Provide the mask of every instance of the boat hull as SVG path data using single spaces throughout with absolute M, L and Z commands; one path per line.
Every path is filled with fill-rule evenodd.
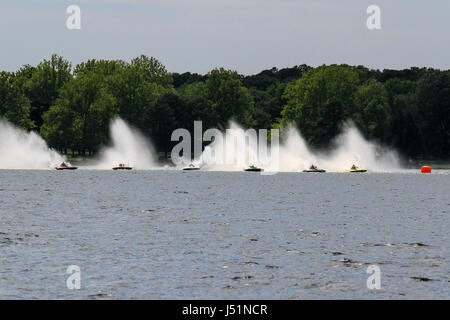
M 313 170 L 309 169 L 311 170 L 303 170 L 303 172 L 310 173 L 324 173 L 327 171 L 322 169 Z
M 55 169 L 60 171 L 61 170 L 75 170 L 79 167 L 69 166 L 71 167 L 55 167 Z
M 114 167 L 111 169 L 116 170 L 132 170 L 132 167 Z
M 352 173 L 363 173 L 368 171 L 365 169 L 357 169 L 355 170 L 347 170 L 347 172 Z
M 193 168 L 187 167 L 189 168 L 183 168 L 183 171 L 196 171 L 201 169 L 199 168 Z
M 244 171 L 249 172 L 259 172 L 264 171 L 263 169 L 259 168 L 251 168 L 247 169 L 244 169 Z

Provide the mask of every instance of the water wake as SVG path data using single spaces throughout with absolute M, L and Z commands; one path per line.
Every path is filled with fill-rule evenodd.
M 214 142 L 207 146 L 202 154 L 201 158 L 194 161 L 195 164 L 206 168 L 207 169 L 217 171 L 241 171 L 242 169 L 250 164 L 256 165 L 262 162 L 258 155 L 258 139 L 256 134 L 246 134 L 245 130 L 236 123 L 231 121 L 229 127 L 226 131 L 225 135 L 215 137 Z
M 261 154 L 262 142 L 254 131 L 246 131 L 235 122 L 230 122 L 229 128 L 223 135 L 215 137 L 214 141 L 205 148 L 200 158 L 194 160 L 193 164 L 205 170 L 220 171 L 241 171 L 250 165 L 261 167 L 268 171 L 297 172 L 307 169 L 313 164 L 330 172 L 341 172 L 347 170 L 354 164 L 373 172 L 386 172 L 397 171 L 401 168 L 399 155 L 394 151 L 366 140 L 352 122 L 345 125 L 342 134 L 337 137 L 333 143 L 334 149 L 323 151 L 313 151 L 295 127 L 286 128 L 279 147 L 277 161 L 267 162 L 267 158 L 262 159 Z M 43 139 L 36 133 L 17 128 L 5 121 L 0 119 L 0 169 L 52 169 L 66 159 L 55 151 L 49 148 Z M 138 131 L 121 119 L 116 119 L 111 122 L 110 130 L 111 138 L 111 145 L 103 148 L 94 164 L 84 168 L 109 170 L 114 166 L 124 164 L 138 170 L 163 169 L 155 162 L 155 152 L 150 142 Z M 272 151 L 269 143 L 267 147 L 267 153 L 273 157 Z
M 114 166 L 121 164 L 125 164 L 139 170 L 143 170 L 156 169 L 155 154 L 150 143 L 139 131 L 129 126 L 126 122 L 121 119 L 114 119 L 111 123 L 110 129 L 111 145 L 102 149 L 99 154 L 99 159 L 90 169 L 102 169 L 109 170 Z
M 230 122 L 232 134 L 227 131 L 222 139 L 217 139 L 206 147 L 200 159 L 196 159 L 194 163 L 208 170 L 219 171 L 240 171 L 251 164 L 256 165 L 270 171 L 297 172 L 307 169 L 313 164 L 330 172 L 342 172 L 349 169 L 353 164 L 374 172 L 389 172 L 401 169 L 400 158 L 396 152 L 365 139 L 353 123 L 348 123 L 344 126 L 342 134 L 337 137 L 333 143 L 335 147 L 330 150 L 322 151 L 312 151 L 296 128 L 292 126 L 286 129 L 279 147 L 279 155 L 277 163 L 266 163 L 261 160 L 258 154 L 261 141 L 257 141 L 256 137 L 249 135 L 236 123 Z M 234 139 L 234 143 L 228 143 Z
M 0 119 L 0 169 L 50 169 L 60 164 L 65 159 L 55 151 L 49 148 L 46 143 L 39 135 L 34 132 L 27 132 L 24 130 L 16 127 L 4 120 Z
M 335 142 L 336 148 L 329 153 L 319 155 L 318 161 L 330 171 L 341 171 L 349 168 L 353 164 L 367 169 L 374 172 L 387 172 L 398 171 L 401 167 L 399 154 L 395 151 L 380 145 L 374 142 L 367 141 L 353 124 L 347 123 L 344 127 L 343 133 L 336 138 Z

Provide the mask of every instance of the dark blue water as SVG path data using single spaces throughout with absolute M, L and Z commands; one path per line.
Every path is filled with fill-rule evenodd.
M 450 298 L 449 243 L 450 175 L 444 172 L 428 175 L 414 173 L 368 174 L 327 174 L 281 173 L 271 176 L 262 176 L 258 173 L 224 172 L 136 171 L 124 172 L 81 170 L 70 172 L 44 171 L 0 171 L 0 299 L 35 298 L 114 299 L 283 299 L 360 298 L 364 299 L 397 298 L 401 299 Z M 366 285 L 368 265 L 377 264 L 381 270 L 381 290 L 369 290 Z M 81 290 L 69 290 L 66 285 L 68 265 L 78 265 L 81 270 Z

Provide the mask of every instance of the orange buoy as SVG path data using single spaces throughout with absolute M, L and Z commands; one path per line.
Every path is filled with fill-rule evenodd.
M 421 172 L 424 173 L 431 173 L 431 167 L 429 166 L 422 166 L 421 168 Z

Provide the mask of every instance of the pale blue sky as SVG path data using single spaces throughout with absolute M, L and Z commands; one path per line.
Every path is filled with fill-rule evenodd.
M 58 53 L 76 64 L 89 58 L 123 59 L 128 60 L 142 53 L 159 59 L 169 71 L 178 72 L 187 71 L 205 73 L 215 67 L 223 67 L 233 69 L 245 74 L 256 73 L 266 68 L 291 66 L 305 63 L 313 66 L 335 63 L 361 64 L 374 68 L 407 68 L 413 66 L 426 66 L 450 70 L 450 0 L 444 0 L 313 0 L 70 0 L 0 0 L 0 69 L 12 71 L 24 64 L 36 64 L 53 53 Z M 69 31 L 66 27 L 66 8 L 71 4 L 80 5 L 82 12 L 82 30 Z M 382 31 L 369 31 L 366 26 L 366 8 L 373 3 L 381 7 Z

